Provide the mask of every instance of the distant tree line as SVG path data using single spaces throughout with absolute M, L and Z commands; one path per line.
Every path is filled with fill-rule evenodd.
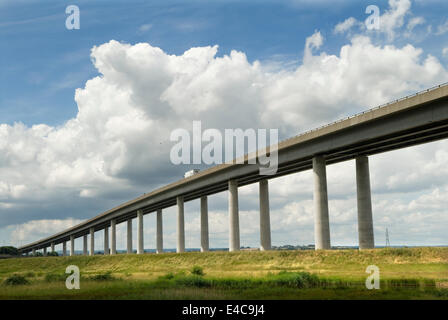
M 20 254 L 19 253 L 18 249 L 12 246 L 2 246 L 4 247 L 0 247 L 0 254 L 7 255 L 12 255 L 16 256 Z

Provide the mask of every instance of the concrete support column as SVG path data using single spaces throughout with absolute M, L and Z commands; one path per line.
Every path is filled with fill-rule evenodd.
M 63 246 L 62 250 L 62 254 L 63 256 L 67 256 L 67 250 L 66 241 L 63 241 L 62 244 L 62 248 Z
M 45 246 L 43 249 L 43 256 L 47 256 L 47 249 Z
M 271 250 L 271 237 L 270 218 L 269 197 L 268 180 L 261 180 L 259 183 L 259 192 L 260 214 L 260 250 L 264 251 L 265 250 Z
M 201 219 L 200 217 L 201 223 L 201 252 L 204 252 L 209 251 L 209 236 L 208 215 L 208 205 L 207 196 L 203 196 L 200 201 L 201 215 Z
M 105 227 L 104 232 L 104 255 L 109 255 L 109 227 Z
M 75 244 L 74 239 L 75 241 L 74 235 L 71 235 L 70 238 L 70 256 L 74 256 L 75 254 Z
M 163 251 L 163 224 L 162 213 L 162 209 L 158 209 L 160 210 L 157 210 L 156 221 L 156 252 L 158 253 L 162 253 Z
M 184 219 L 184 201 L 182 196 L 178 196 L 177 199 L 177 209 L 178 207 L 177 216 L 177 252 L 180 253 L 185 251 L 185 240 Z
M 32 255 L 35 256 L 36 254 L 36 249 L 32 249 Z
M 327 182 L 326 177 L 326 164 L 324 156 L 317 156 L 313 158 L 314 193 L 314 205 L 315 223 L 314 227 L 315 233 L 315 249 L 331 249 L 328 206 Z
M 137 254 L 143 254 L 144 252 L 144 243 L 143 224 L 143 212 L 142 210 L 138 210 L 137 213 L 137 239 L 138 245 L 137 250 Z
M 55 251 L 55 244 L 53 241 L 51 244 L 51 253 L 54 253 Z
M 116 254 L 116 220 L 111 220 L 111 254 L 114 255 Z
M 129 219 L 127 222 L 127 253 L 130 254 L 133 252 L 132 239 L 132 219 Z
M 92 256 L 94 255 L 94 242 L 95 238 L 94 237 L 94 228 L 92 228 L 94 227 L 90 228 L 90 250 L 89 255 Z
M 373 222 L 372 213 L 371 194 L 370 183 L 369 164 L 367 156 L 361 156 L 356 158 L 356 172 L 357 194 L 358 223 L 359 249 L 374 249 L 374 241 Z
M 238 185 L 236 180 L 229 180 L 228 184 L 229 194 L 229 251 L 240 251 L 240 240 L 239 219 L 238 196 Z
M 88 248 L 87 235 L 84 235 L 83 238 L 83 255 L 86 256 L 87 256 L 88 252 Z

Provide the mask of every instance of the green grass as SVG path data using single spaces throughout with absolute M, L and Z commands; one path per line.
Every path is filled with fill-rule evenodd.
M 0 260 L 0 279 L 6 279 L 14 275 L 24 276 L 30 284 L 18 286 L 0 285 L 0 299 L 159 299 L 448 299 L 448 248 L 407 248 L 405 249 L 345 250 L 317 251 L 271 251 L 265 252 L 253 251 L 201 253 L 197 252 L 177 254 L 173 253 L 136 255 L 56 257 L 42 257 Z M 77 265 L 81 271 L 81 290 L 66 290 L 65 285 L 65 268 L 69 265 Z M 373 264 L 380 268 L 381 282 L 381 290 L 366 290 L 364 283 L 367 276 L 366 267 Z

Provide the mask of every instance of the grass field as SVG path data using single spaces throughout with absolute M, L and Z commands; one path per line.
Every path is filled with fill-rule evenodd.
M 185 299 L 448 299 L 448 248 L 416 248 L 394 249 L 388 248 L 362 251 L 354 250 L 308 251 L 269 251 L 212 252 L 206 253 L 192 252 L 180 254 L 173 253 L 136 255 L 53 257 L 20 258 L 0 260 L 0 299 Z M 68 290 L 65 286 L 65 270 L 68 265 L 77 265 L 81 272 L 81 290 Z M 381 286 L 380 290 L 366 290 L 365 283 L 367 276 L 366 269 L 367 265 L 376 265 L 380 268 Z M 29 283 L 20 285 L 8 285 L 6 280 L 14 275 L 24 276 Z M 195 266 L 204 272 L 191 273 Z

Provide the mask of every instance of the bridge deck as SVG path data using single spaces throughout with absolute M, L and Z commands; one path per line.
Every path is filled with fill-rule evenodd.
M 312 158 L 316 155 L 325 155 L 328 164 L 349 160 L 359 155 L 370 155 L 437 140 L 448 137 L 448 85 L 442 85 L 361 113 L 357 115 L 341 120 L 283 141 L 278 144 L 278 172 L 270 176 L 260 176 L 259 165 L 223 164 L 212 167 L 192 176 L 167 185 L 120 205 L 53 236 L 22 246 L 19 250 L 23 252 L 49 245 L 53 242 L 57 244 L 69 240 L 70 234 L 79 237 L 87 234 L 92 226 L 97 232 L 109 224 L 111 219 L 117 219 L 117 224 L 137 216 L 137 210 L 143 210 L 144 214 L 175 205 L 177 196 L 183 196 L 185 201 L 227 190 L 229 179 L 237 179 L 239 185 L 245 185 L 268 178 L 272 178 L 310 169 L 312 165 Z M 254 157 L 255 153 L 244 156 L 246 161 Z

